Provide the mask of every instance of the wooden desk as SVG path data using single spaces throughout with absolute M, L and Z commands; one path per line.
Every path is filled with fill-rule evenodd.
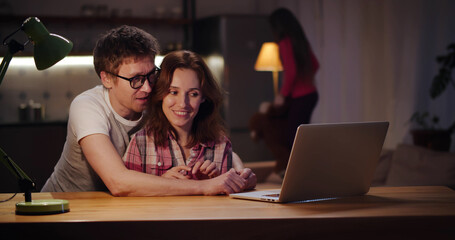
M 84 240 L 88 238 L 107 239 L 174 239 L 178 238 L 193 239 L 257 239 L 262 236 L 269 240 L 272 236 L 277 236 L 281 239 L 303 239 L 303 237 L 322 239 L 334 237 L 345 239 L 361 238 L 366 239 L 455 239 L 455 191 L 445 187 L 375 187 L 365 196 L 353 197 L 317 202 L 282 204 L 232 199 L 225 196 L 145 197 L 114 197 L 107 193 L 101 192 L 59 193 L 33 193 L 33 199 L 57 198 L 70 200 L 70 212 L 56 215 L 34 216 L 25 216 L 15 215 L 15 203 L 23 200 L 23 196 L 16 196 L 13 200 L 0 204 L 0 235 L 2 239 L 15 239 L 29 237 L 43 237 L 56 236 L 73 239 Z M 0 199 L 6 199 L 10 194 L 0 194 Z

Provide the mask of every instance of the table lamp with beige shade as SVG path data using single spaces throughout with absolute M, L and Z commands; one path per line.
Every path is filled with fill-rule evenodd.
M 265 42 L 262 46 L 257 59 L 254 67 L 256 71 L 270 71 L 273 73 L 273 77 L 274 95 L 277 96 L 278 94 L 278 81 L 279 79 L 278 72 L 283 70 L 282 64 L 280 58 L 278 45 L 274 42 Z

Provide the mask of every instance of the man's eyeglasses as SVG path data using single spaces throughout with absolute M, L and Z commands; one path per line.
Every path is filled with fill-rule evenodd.
M 146 79 L 147 79 L 150 85 L 154 85 L 155 84 L 160 72 L 160 68 L 156 67 L 152 70 L 152 71 L 145 75 L 137 75 L 133 77 L 129 78 L 124 77 L 110 72 L 106 72 L 119 78 L 126 80 L 130 82 L 130 86 L 134 89 L 138 89 L 142 87 Z

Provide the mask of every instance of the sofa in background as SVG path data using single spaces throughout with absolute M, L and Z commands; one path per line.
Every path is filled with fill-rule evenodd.
M 438 185 L 451 187 L 453 190 L 455 187 L 455 153 L 451 152 L 440 152 L 417 146 L 401 144 L 394 150 L 384 150 L 380 158 L 372 184 L 372 186 L 397 186 Z

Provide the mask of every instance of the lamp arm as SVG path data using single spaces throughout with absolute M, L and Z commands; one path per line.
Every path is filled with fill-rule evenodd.
M 10 62 L 12 58 L 12 54 L 8 51 L 6 55 L 3 59 L 0 66 L 0 86 L 2 82 L 5 75 Z
M 3 45 L 8 45 L 6 42 L 7 40 L 19 31 L 22 30 L 23 26 L 20 27 L 10 34 L 4 38 L 3 43 Z
M 8 50 L 5 56 L 2 61 L 1 65 L 0 66 L 0 86 L 2 82 L 5 75 L 10 62 L 14 54 L 20 51 L 24 50 L 24 46 L 26 45 L 18 43 L 16 40 L 12 39 L 9 43 L 5 44 L 5 41 L 3 44 L 8 46 Z
M 0 147 L 0 160 L 5 166 L 18 180 L 19 185 L 21 190 L 25 193 L 25 201 L 30 203 L 31 199 L 31 191 L 35 189 L 36 188 L 36 184 L 31 179 Z

